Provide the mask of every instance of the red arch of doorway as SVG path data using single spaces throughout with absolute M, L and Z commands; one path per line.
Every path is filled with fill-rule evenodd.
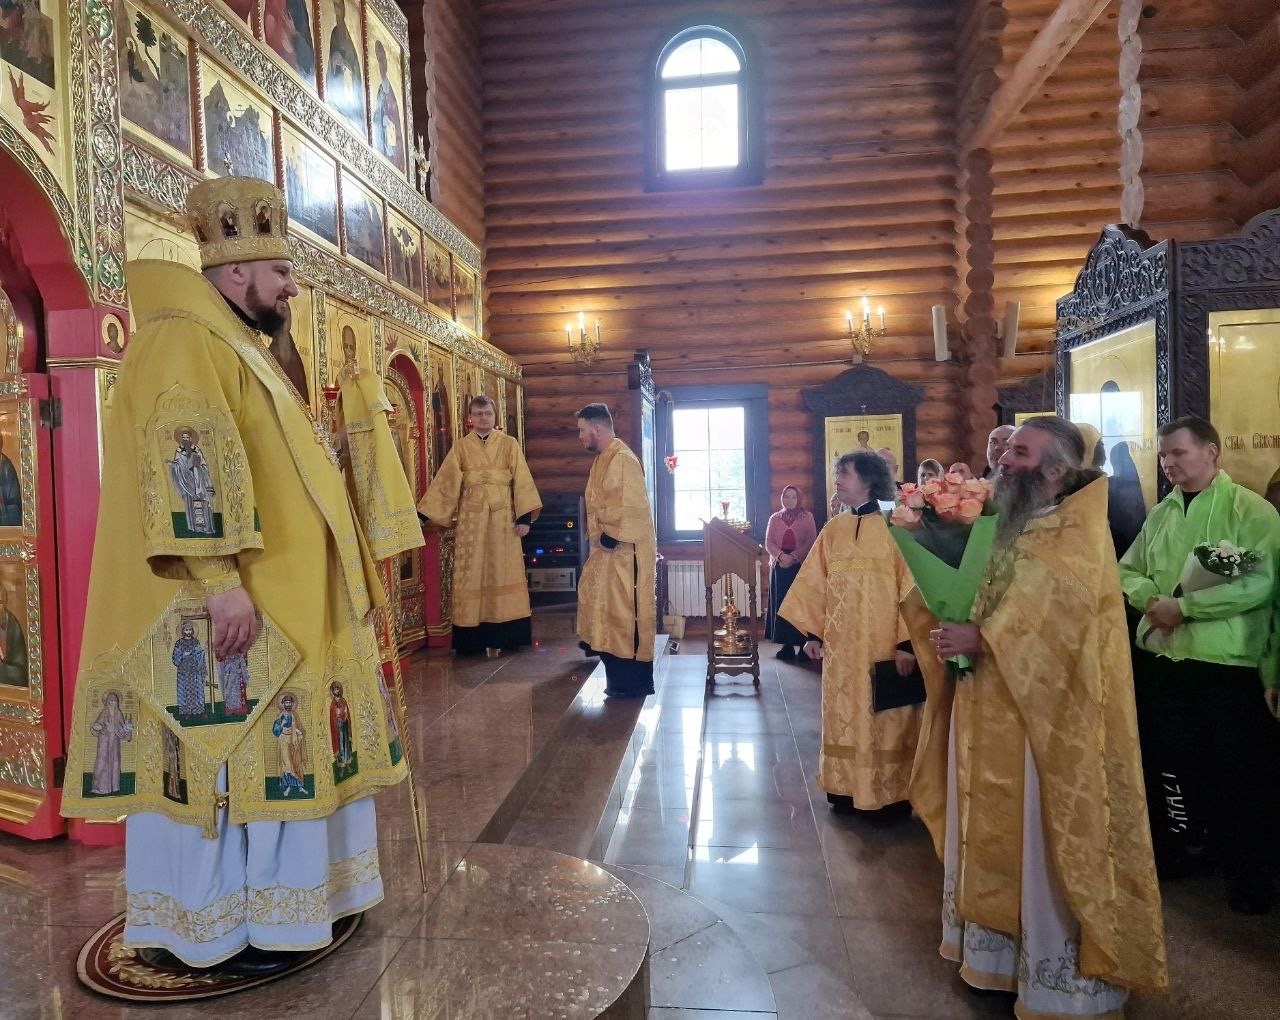
M 9 271 L 1 281 L 23 321 L 27 342 L 22 361 L 32 395 L 60 402 L 62 426 L 50 431 L 39 429 L 43 456 L 39 475 L 41 516 L 37 544 L 42 580 L 41 600 L 45 622 L 46 734 L 52 748 L 65 746 L 80 649 L 98 504 L 99 450 L 98 359 L 114 359 L 101 340 L 102 319 L 110 312 L 126 318 L 122 310 L 96 304 L 75 259 L 76 244 L 67 237 L 52 203 L 18 160 L 0 146 L 0 214 L 9 227 L 5 246 Z M 80 838 L 93 842 L 117 842 L 116 827 L 98 826 Z M 31 836 L 54 835 L 63 828 L 56 815 Z

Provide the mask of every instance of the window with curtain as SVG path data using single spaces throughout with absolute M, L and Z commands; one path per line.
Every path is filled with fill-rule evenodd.
M 756 109 L 754 80 L 744 47 L 734 35 L 718 26 L 698 25 L 677 33 L 663 47 L 656 62 L 653 107 L 654 131 L 652 157 L 650 161 L 650 185 L 660 187 L 699 186 L 716 183 L 747 183 L 759 180 L 759 120 Z

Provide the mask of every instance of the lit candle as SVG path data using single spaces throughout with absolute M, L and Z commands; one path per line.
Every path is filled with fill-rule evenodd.
M 579 314 L 579 327 L 581 336 L 585 339 L 586 334 L 585 325 L 585 313 L 581 312 Z
M 595 323 L 595 334 L 596 346 L 599 347 L 600 343 L 600 334 L 601 332 L 600 321 L 598 318 Z
M 863 313 L 863 324 L 870 325 L 870 307 L 868 298 L 864 296 L 862 299 Z
M 566 324 L 566 340 L 570 347 L 572 347 L 572 328 L 571 324 Z
M 885 331 L 885 312 L 882 306 L 877 309 L 880 322 L 880 329 L 882 333 Z
M 850 311 L 846 311 L 845 314 L 848 330 L 851 336 L 854 331 L 854 322 L 853 313 Z

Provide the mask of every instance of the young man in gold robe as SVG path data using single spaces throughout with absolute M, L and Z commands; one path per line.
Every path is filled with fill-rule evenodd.
M 653 693 L 653 662 L 656 628 L 656 535 L 642 467 L 633 452 L 616 436 L 612 417 L 606 405 L 592 402 L 577 412 L 578 433 L 585 450 L 595 455 L 586 490 L 587 536 L 592 546 L 579 583 L 577 625 L 581 645 L 588 655 L 599 655 L 606 667 L 607 694 L 614 697 L 642 697 Z
M 906 609 L 918 645 L 931 640 L 938 657 L 970 656 L 974 670 L 953 681 L 935 656 L 922 658 L 929 694 L 912 789 L 912 802 L 928 826 L 944 866 L 942 956 L 961 964 L 961 977 L 973 987 L 1016 992 L 1019 1017 L 1121 1017 L 1129 991 L 1160 992 L 1168 986 L 1161 909 L 1146 810 L 1123 599 L 1108 530 L 1105 476 L 1080 466 L 1087 450 L 1078 428 L 1060 418 L 1042 415 L 1019 426 L 1000 460 L 994 499 L 1000 515 L 996 543 L 969 623 L 938 625 L 913 595 Z
M 541 501 L 517 439 L 496 430 L 497 408 L 491 397 L 482 395 L 471 399 L 468 411 L 473 427 L 448 453 L 418 508 L 438 527 L 456 526 L 453 578 L 452 646 L 458 654 L 498 653 L 531 645 L 531 612 L 521 541 L 541 510 Z
M 906 802 L 920 721 L 919 704 L 873 711 L 872 673 L 876 663 L 892 660 L 900 677 L 912 674 L 916 664 L 898 606 L 914 585 L 909 571 L 889 532 L 879 501 L 893 501 L 894 481 L 887 462 L 875 453 L 856 451 L 838 457 L 835 467 L 836 495 L 852 512 L 835 516 L 824 526 L 778 612 L 810 639 L 803 648 L 808 657 L 822 660 L 822 740 L 817 781 L 837 813 L 878 810 Z
M 101 507 L 71 727 L 63 814 L 112 821 L 126 814 L 126 944 L 156 962 L 214 966 L 256 974 L 291 962 L 254 952 L 316 949 L 330 943 L 335 919 L 365 910 L 383 898 L 372 794 L 404 777 L 403 747 L 384 681 L 370 612 L 384 601 L 365 533 L 378 534 L 384 551 L 421 545 L 420 530 L 408 498 L 404 477 L 379 479 L 384 501 L 355 516 L 332 439 L 270 351 L 269 338 L 283 327 L 290 297 L 297 296 L 283 194 L 260 179 L 222 178 L 197 184 L 187 200 L 188 221 L 201 247 L 203 274 L 175 262 L 131 262 L 126 275 L 138 327 L 124 357 L 104 438 Z M 109 702 L 124 716 L 112 782 L 95 782 L 95 720 Z M 339 769 L 329 749 L 330 685 L 340 683 L 351 710 L 352 759 Z

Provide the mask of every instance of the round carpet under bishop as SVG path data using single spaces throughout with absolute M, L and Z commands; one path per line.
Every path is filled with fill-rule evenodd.
M 329 945 L 319 949 L 297 953 L 294 961 L 284 969 L 269 974 L 247 975 L 213 968 L 190 968 L 178 961 L 172 966 L 152 964 L 142 958 L 141 951 L 128 948 L 122 942 L 126 916 L 122 913 L 94 933 L 81 950 L 77 960 L 77 975 L 84 985 L 98 994 L 122 1000 L 160 1004 L 213 998 L 261 986 L 287 977 L 320 961 L 342 946 L 358 928 L 362 915 L 356 913 L 333 922 L 333 938 Z

